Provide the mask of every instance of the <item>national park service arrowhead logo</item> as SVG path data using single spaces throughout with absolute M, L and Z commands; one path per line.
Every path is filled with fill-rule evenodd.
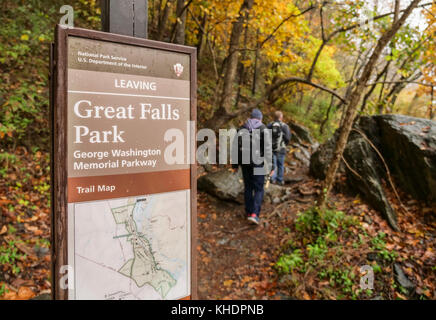
M 184 67 L 183 66 L 182 64 L 178 63 L 173 66 L 174 70 L 175 73 L 177 77 L 180 77 L 183 72 Z

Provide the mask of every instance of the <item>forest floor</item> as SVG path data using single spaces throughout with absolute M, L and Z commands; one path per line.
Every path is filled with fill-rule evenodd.
M 392 231 L 378 213 L 371 209 L 356 196 L 335 192 L 330 199 L 334 219 L 329 222 L 333 227 L 328 234 L 300 229 L 306 224 L 317 225 L 315 219 L 304 221 L 310 215 L 304 214 L 297 218 L 300 212 L 308 212 L 319 190 L 319 183 L 304 172 L 297 172 L 305 178 L 292 186 L 292 194 L 290 200 L 279 205 L 264 204 L 261 215 L 261 224 L 257 227 L 247 224 L 242 204 L 221 201 L 203 192 L 198 192 L 198 289 L 200 299 L 366 299 L 370 298 L 399 299 L 417 298 L 426 299 L 435 299 L 436 270 L 435 265 L 435 208 L 428 208 L 402 194 L 400 194 L 409 212 L 402 211 L 392 194 L 389 199 L 398 213 L 400 232 Z M 0 299 L 27 299 L 50 292 L 50 239 L 49 156 L 40 152 L 31 153 L 20 147 L 1 171 L 0 188 Z M 359 291 L 360 267 L 366 264 L 372 265 L 375 275 L 374 290 Z M 394 263 L 400 265 L 408 279 L 412 282 L 413 291 L 398 284 L 394 275 Z
M 247 223 L 244 206 L 236 203 L 221 201 L 203 192 L 198 192 L 198 224 L 199 236 L 197 250 L 199 255 L 198 262 L 198 287 L 200 299 L 281 299 L 276 287 L 277 273 L 273 268 L 281 252 L 282 242 L 286 235 L 284 226 L 292 223 L 296 217 L 297 212 L 310 206 L 309 202 L 293 203 L 285 214 L 273 214 L 275 207 L 270 204 L 263 204 L 261 216 L 261 223 L 257 226 Z
M 336 193 L 330 197 L 330 205 L 336 208 L 332 212 L 343 212 L 353 223 L 334 230 L 335 239 L 322 246 L 323 240 L 314 242 L 308 232 L 296 229 L 298 214 L 311 208 L 320 187 L 317 181 L 306 175 L 302 181 L 292 185 L 293 192 L 290 200 L 278 206 L 264 204 L 261 215 L 261 222 L 259 226 L 250 225 L 245 218 L 243 205 L 222 201 L 202 192 L 198 193 L 198 218 L 199 238 L 197 250 L 199 254 L 198 264 L 199 294 L 200 299 L 435 299 L 435 231 L 436 227 L 435 208 L 422 207 L 416 201 L 409 198 L 406 204 L 408 213 L 399 210 L 399 203 L 390 195 L 390 201 L 397 210 L 401 232 L 394 232 L 377 212 L 371 209 L 356 196 Z M 364 265 L 371 265 L 374 271 L 374 290 L 360 290 L 360 267 Z M 292 266 L 292 257 L 297 259 L 293 270 L 283 271 L 278 262 L 285 257 Z M 396 262 L 404 270 L 406 279 L 399 284 L 394 272 Z M 329 236 L 320 234 L 323 239 Z M 407 278 L 413 282 L 407 284 Z M 402 193 L 403 199 L 408 197 Z

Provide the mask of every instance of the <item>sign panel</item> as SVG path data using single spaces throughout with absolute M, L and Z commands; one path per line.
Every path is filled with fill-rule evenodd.
M 55 48 L 53 119 L 53 186 L 54 284 L 56 299 L 178 299 L 195 298 L 195 256 L 193 251 L 196 219 L 195 204 L 195 168 L 190 153 L 196 148 L 191 143 L 195 118 L 195 49 L 188 47 L 80 29 L 64 29 L 58 26 Z

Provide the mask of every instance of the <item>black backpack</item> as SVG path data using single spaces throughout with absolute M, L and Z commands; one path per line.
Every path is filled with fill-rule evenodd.
M 272 129 L 272 148 L 273 152 L 278 152 L 284 145 L 283 135 L 282 124 L 280 121 L 276 121 L 272 123 L 271 131 Z
M 248 129 L 243 127 L 239 129 L 236 137 L 238 140 L 238 164 L 243 165 L 248 165 L 246 164 L 252 165 L 256 164 L 257 165 L 262 165 L 258 163 L 254 163 L 253 154 L 252 150 L 253 146 L 260 146 L 260 150 L 255 149 L 255 153 L 257 156 L 257 158 L 264 156 L 264 131 L 267 126 L 263 125 L 256 129 L 259 134 L 253 134 L 253 131 L 249 131 Z M 247 155 L 249 154 L 248 163 L 242 160 L 247 160 Z M 250 143 L 242 143 L 246 139 Z M 254 140 L 256 139 L 260 139 L 260 142 Z M 245 158 L 242 157 L 245 153 Z

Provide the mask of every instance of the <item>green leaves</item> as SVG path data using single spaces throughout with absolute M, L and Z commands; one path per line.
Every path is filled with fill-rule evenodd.
M 13 274 L 17 274 L 21 271 L 19 267 L 15 264 L 17 260 L 19 260 L 26 257 L 24 256 L 26 255 L 19 254 L 14 241 L 9 241 L 7 245 L 5 246 L 0 247 L 0 265 L 6 265 L 6 264 L 11 266 Z
M 310 259 L 316 261 L 324 258 L 325 254 L 327 253 L 328 249 L 325 242 L 324 242 L 322 238 L 318 238 L 318 241 L 314 244 L 310 244 L 307 246 L 307 250 L 309 258 Z
M 278 270 L 279 272 L 283 273 L 287 273 L 291 272 L 295 269 L 303 264 L 303 262 L 301 250 L 297 249 L 290 254 L 285 254 L 280 257 L 275 266 Z
M 35 1 L 37 0 L 21 1 L 6 0 L 5 9 L 0 18 L 0 71 L 0 107 L 2 111 L 0 115 L 0 144 L 4 146 L 25 145 L 29 147 L 37 144 L 47 151 L 49 144 L 49 89 L 48 77 L 49 69 L 49 43 L 53 41 L 53 30 L 59 18 L 59 7 L 65 3 L 59 0 Z M 98 28 L 100 19 L 98 15 L 99 7 L 98 1 L 92 0 L 80 0 L 74 4 L 78 18 L 78 24 L 82 23 L 82 27 Z

